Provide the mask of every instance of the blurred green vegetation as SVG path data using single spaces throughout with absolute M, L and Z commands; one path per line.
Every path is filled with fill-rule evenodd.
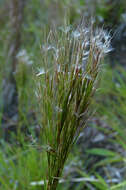
M 21 31 L 21 45 L 18 52 L 19 53 L 25 50 L 25 58 L 22 60 L 21 56 L 18 56 L 18 64 L 14 76 L 16 83 L 18 98 L 18 117 L 16 121 L 13 121 L 12 118 L 6 118 L 6 125 L 4 125 L 3 120 L 5 114 L 4 105 L 3 88 L 5 79 L 9 77 L 10 71 L 9 67 L 11 63 L 8 51 L 11 29 L 10 23 L 12 18 L 9 15 L 9 5 L 11 1 L 7 0 L 0 0 L 0 138 L 0 190 L 19 190 L 42 189 L 42 186 L 32 186 L 29 184 L 33 181 L 40 181 L 46 179 L 46 158 L 44 148 L 40 146 L 42 140 L 38 138 L 41 135 L 39 130 L 41 119 L 38 107 L 38 101 L 35 93 L 36 91 L 34 76 L 42 68 L 41 51 L 41 47 L 44 43 L 45 30 L 54 26 L 58 27 L 65 24 L 76 25 L 84 14 L 86 20 L 92 16 L 95 17 L 96 26 L 102 26 L 103 24 L 109 28 L 116 27 L 125 20 L 126 3 L 125 0 L 118 1 L 114 0 L 101 1 L 97 0 L 93 1 L 83 0 L 61 0 L 63 1 L 55 0 L 50 1 L 48 0 L 29 0 L 25 2 L 23 23 Z M 65 183 L 59 185 L 58 190 L 73 189 L 79 190 L 84 189 L 89 190 L 93 188 L 97 190 L 119 190 L 126 189 L 126 173 L 121 172 L 121 176 L 117 182 L 114 177 L 110 174 L 109 168 L 116 168 L 116 172 L 126 168 L 126 137 L 125 139 L 126 129 L 125 127 L 126 123 L 126 72 L 124 68 L 120 66 L 113 69 L 109 66 L 103 69 L 102 79 L 99 90 L 96 97 L 94 106 L 98 108 L 94 116 L 101 122 L 91 123 L 91 127 L 97 129 L 99 133 L 108 137 L 101 146 L 97 145 L 93 147 L 87 148 L 83 151 L 83 146 L 75 145 L 69 157 L 64 170 L 64 174 L 66 181 Z M 82 177 L 86 179 L 78 183 L 71 182 L 71 178 L 82 178 Z M 15 136 L 15 132 L 11 126 L 16 126 L 17 130 Z M 6 132 L 7 134 L 8 141 L 5 141 Z M 9 131 L 5 129 L 9 124 Z

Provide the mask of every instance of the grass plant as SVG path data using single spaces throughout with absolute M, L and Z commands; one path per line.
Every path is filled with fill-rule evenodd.
M 90 113 L 89 109 L 91 104 L 92 98 L 97 88 L 98 75 L 100 71 L 100 65 L 101 59 L 105 53 L 109 52 L 109 47 L 110 37 L 102 30 L 98 30 L 94 31 L 92 26 L 87 28 L 84 24 L 80 24 L 75 31 L 69 27 L 62 28 L 58 31 L 52 29 L 47 36 L 46 40 L 44 44 L 42 44 L 42 55 L 43 67 L 37 75 L 37 93 L 42 119 L 42 130 L 45 146 L 44 146 L 47 153 L 48 167 L 47 176 L 48 182 L 47 186 L 47 190 L 56 190 L 57 188 L 58 182 L 62 174 L 65 162 L 68 156 L 70 150 L 73 144 L 75 143 L 78 136 L 89 118 Z
M 58 31 L 54 29 L 48 32 L 43 41 L 43 26 L 53 24 L 57 26 L 64 24 L 64 18 L 68 15 L 71 24 L 77 23 L 83 12 L 87 18 L 92 13 L 96 14 L 96 25 L 105 21 L 107 25 L 111 26 L 114 24 L 112 19 L 117 17 L 115 24 L 121 22 L 124 11 L 123 4 L 123 0 L 119 3 L 120 7 L 114 17 L 110 18 L 113 13 L 113 2 L 108 6 L 104 0 L 101 4 L 82 0 L 77 1 L 71 0 L 69 1 L 65 0 L 61 1 L 55 0 L 50 1 L 46 0 L 31 1 L 25 4 L 25 13 L 22 34 L 22 45 L 17 56 L 18 62 L 17 68 L 15 76 L 18 94 L 18 114 L 14 112 L 14 117 L 7 118 L 4 124 L 2 118 L 7 116 L 4 112 L 4 102 L 8 101 L 8 98 L 3 97 L 4 92 L 3 85 L 4 79 L 8 78 L 10 69 L 10 60 L 7 52 L 9 41 L 10 30 L 8 2 L 2 0 L 0 3 L 0 30 L 1 28 L 0 45 L 0 138 L 0 190 L 20 190 L 37 190 L 41 189 L 48 190 L 65 190 L 71 189 L 71 183 L 74 183 L 73 189 L 80 190 L 84 189 L 111 190 L 119 190 L 126 189 L 125 172 L 118 183 L 113 176 L 108 175 L 107 166 L 112 167 L 117 167 L 116 171 L 121 170 L 125 171 L 126 163 L 125 157 L 126 149 L 125 127 L 126 119 L 126 90 L 125 86 L 126 80 L 125 68 L 117 68 L 113 72 L 109 66 L 101 84 L 102 92 L 101 98 L 97 96 L 96 106 L 99 113 L 97 116 L 103 122 L 107 123 L 107 127 L 101 126 L 97 126 L 98 131 L 102 132 L 111 137 L 106 139 L 102 148 L 94 147 L 80 154 L 78 144 L 76 150 L 71 157 L 67 158 L 72 147 L 81 131 L 84 127 L 91 114 L 95 110 L 91 106 L 92 99 L 97 87 L 99 76 L 101 72 L 101 60 L 104 54 L 108 52 L 110 37 L 102 30 L 94 30 L 93 27 L 87 27 L 84 25 L 80 25 L 74 30 L 71 26 L 65 27 L 60 27 Z M 78 179 L 74 178 L 68 171 L 67 177 L 60 178 L 67 159 L 68 168 L 72 161 L 77 163 L 78 168 L 77 173 Z M 41 67 L 35 78 L 36 85 L 34 84 L 32 71 L 38 67 Z M 90 161 L 99 156 L 103 158 L 99 160 L 90 167 Z M 17 136 L 13 139 L 13 127 L 19 130 Z M 83 159 L 80 167 L 79 163 L 81 155 Z M 5 139 L 10 143 L 4 142 L 5 133 L 8 138 Z M 57 184 L 64 179 L 64 184 Z M 43 185 L 36 185 L 41 180 Z M 42 41 L 41 54 L 39 48 Z M 107 142 L 111 147 L 106 147 Z M 37 135 L 34 133 L 37 128 Z M 32 182 L 36 182 L 33 187 Z M 30 63 L 32 58 L 33 64 Z M 34 91 L 37 96 L 33 95 Z M 8 109 L 12 112 L 8 105 Z M 74 169 L 72 165 L 70 169 Z M 8 94 L 10 97 L 10 90 Z

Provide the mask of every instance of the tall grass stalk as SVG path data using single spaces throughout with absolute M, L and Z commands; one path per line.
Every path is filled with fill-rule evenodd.
M 109 46 L 110 38 L 105 31 L 101 30 L 97 30 L 93 31 L 92 27 L 85 27 L 82 23 L 74 30 L 69 27 L 61 28 L 57 31 L 50 31 L 42 47 L 42 55 L 43 67 L 37 75 L 37 95 L 41 112 L 42 120 L 42 133 L 44 134 L 45 146 L 44 146 L 47 152 L 48 167 L 47 176 L 48 182 L 47 186 L 47 190 L 56 190 L 58 183 L 60 177 L 61 177 L 65 162 L 68 156 L 70 150 L 72 146 L 75 142 L 80 132 L 85 125 L 88 119 L 90 114 L 89 110 L 91 103 L 92 97 L 95 92 L 97 87 L 98 75 L 100 71 L 100 65 L 101 59 L 105 53 L 109 52 Z

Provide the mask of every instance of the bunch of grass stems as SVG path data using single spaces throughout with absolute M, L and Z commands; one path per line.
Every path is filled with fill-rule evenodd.
M 102 60 L 103 55 L 109 51 L 109 46 L 110 38 L 105 31 L 96 29 L 98 30 L 93 31 L 92 27 L 85 27 L 82 23 L 74 30 L 69 27 L 60 28 L 59 30 L 51 30 L 48 34 L 46 40 L 42 46 L 42 55 L 43 67 L 38 75 L 38 85 L 37 89 L 42 119 L 42 132 L 44 136 L 45 145 L 47 153 L 48 168 L 47 175 L 47 190 L 56 190 L 58 183 L 60 177 L 61 177 L 65 162 L 68 156 L 70 150 L 72 146 L 75 142 L 82 129 L 83 129 L 90 115 L 90 106 L 92 98 L 97 87 L 98 76 L 100 72 L 101 58 Z

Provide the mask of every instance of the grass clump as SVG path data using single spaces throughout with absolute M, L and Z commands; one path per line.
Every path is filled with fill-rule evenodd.
M 52 29 L 47 36 L 45 43 L 42 46 L 42 55 L 43 67 L 37 75 L 37 95 L 39 103 L 42 119 L 41 123 L 42 123 L 41 131 L 44 139 L 45 147 L 47 154 L 48 165 L 47 178 L 47 190 L 56 190 L 58 183 L 60 177 L 61 177 L 65 162 L 67 158 L 72 145 L 74 144 L 80 132 L 85 125 L 90 115 L 90 111 L 89 110 L 91 103 L 92 98 L 97 88 L 97 84 L 100 67 L 100 63 L 103 55 L 109 51 L 109 46 L 110 38 L 105 31 L 101 30 L 93 30 L 93 27 L 85 27 L 83 23 L 77 27 L 78 28 L 74 31 L 69 27 L 61 28 L 57 31 Z

